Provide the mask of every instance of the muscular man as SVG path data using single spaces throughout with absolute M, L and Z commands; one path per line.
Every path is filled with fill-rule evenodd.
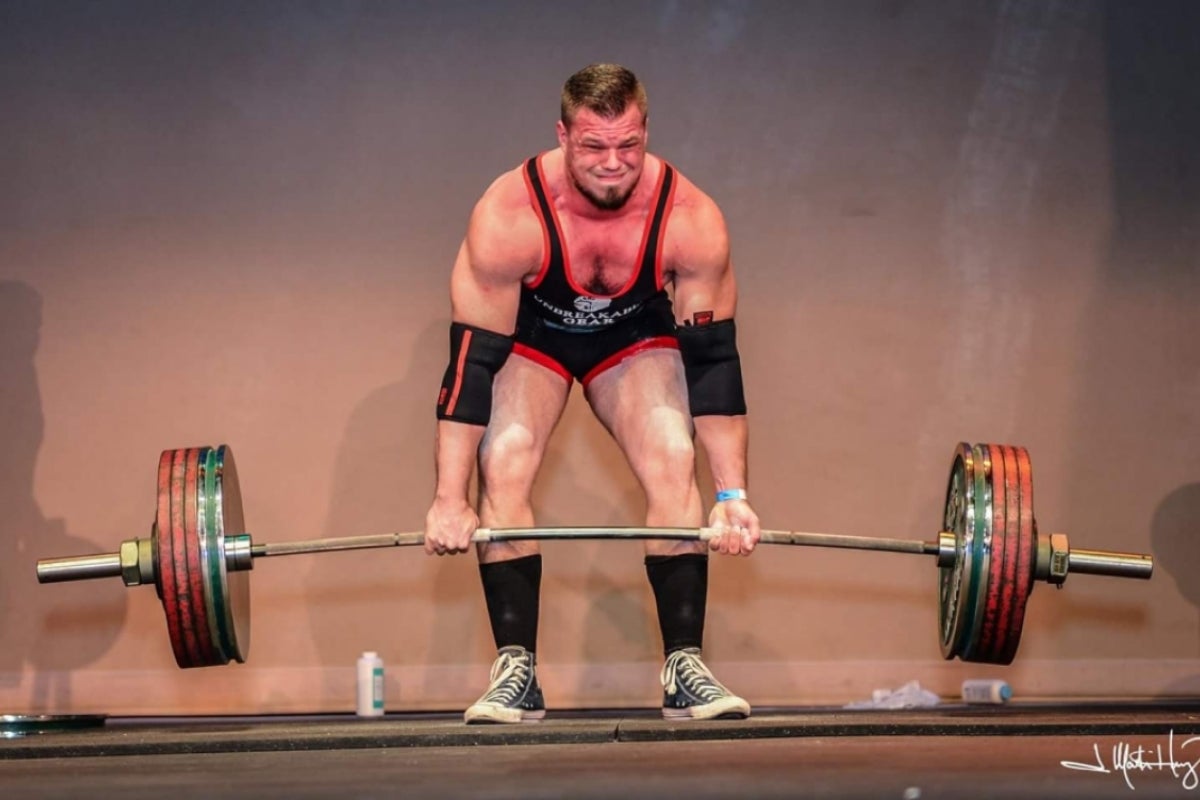
M 500 176 L 477 203 L 451 274 L 451 356 L 438 402 L 436 496 L 426 518 L 425 550 L 439 555 L 466 552 L 476 527 L 532 527 L 531 488 L 574 379 L 580 382 L 589 405 L 624 453 L 647 498 L 647 526 L 699 527 L 704 506 L 696 484 L 693 438 L 697 437 L 709 456 L 717 495 L 708 523 L 721 533 L 707 545 L 723 554 L 750 554 L 760 536 L 758 519 L 745 497 L 747 424 L 734 324 L 736 292 L 724 219 L 713 201 L 663 160 L 647 153 L 647 101 L 644 89 L 629 69 L 597 63 L 571 76 L 563 88 L 557 147 Z M 498 654 L 487 692 L 464 713 L 467 723 L 539 720 L 546 713 L 535 670 L 541 560 L 536 541 L 479 544 L 480 573 Z M 645 562 L 656 603 L 665 651 L 663 717 L 673 718 L 746 717 L 750 706 L 719 683 L 700 659 L 707 589 L 707 554 L 704 542 L 647 541 Z M 478 514 L 469 503 L 468 486 L 477 458 L 480 478 Z

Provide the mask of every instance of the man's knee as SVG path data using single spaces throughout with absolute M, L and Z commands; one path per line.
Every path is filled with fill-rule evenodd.
M 695 452 L 692 439 L 686 431 L 659 430 L 654 432 L 646 439 L 643 452 L 635 456 L 644 465 L 641 471 L 646 477 L 650 488 L 657 486 L 676 488 L 686 488 L 694 482 Z
M 518 425 L 508 425 L 499 430 L 489 429 L 480 448 L 479 463 L 481 482 L 488 492 L 502 492 L 517 488 L 531 486 L 542 456 L 540 445 L 530 430 Z

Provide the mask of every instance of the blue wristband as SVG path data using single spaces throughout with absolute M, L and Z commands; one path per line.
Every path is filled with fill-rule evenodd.
M 716 502 L 723 502 L 731 500 L 747 500 L 747 493 L 745 489 L 736 488 L 734 489 L 727 489 L 717 492 L 716 497 Z

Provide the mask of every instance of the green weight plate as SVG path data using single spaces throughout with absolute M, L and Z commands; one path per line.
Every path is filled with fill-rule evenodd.
M 975 502 L 974 455 L 969 444 L 961 443 L 955 451 L 948 481 L 943 516 L 943 530 L 953 533 L 955 538 L 955 557 L 953 565 L 939 568 L 939 637 L 942 654 L 947 660 L 958 656 L 964 618 L 964 591 L 969 580 L 973 550 Z
M 226 540 L 230 537 L 246 533 L 239 481 L 232 450 L 225 444 L 216 449 L 213 495 L 216 549 L 222 556 L 209 572 L 215 588 L 220 586 L 225 598 L 224 608 L 225 614 L 222 623 L 223 641 L 226 653 L 233 659 L 244 663 L 249 651 L 251 630 L 250 611 L 249 570 L 228 571 L 224 557 Z
M 992 505 L 990 456 L 986 445 L 976 445 L 972 447 L 974 465 L 974 492 L 972 498 L 974 506 L 974 532 L 971 541 L 971 557 L 969 577 L 962 592 L 963 615 L 960 638 L 957 652 L 960 658 L 969 659 L 975 650 L 982 625 L 991 558 L 992 536 Z
M 213 517 L 215 510 L 212 498 L 216 453 L 212 447 L 203 447 L 198 466 L 199 473 L 197 484 L 199 495 L 197 525 L 205 603 L 211 641 L 225 663 L 231 660 L 220 630 L 224 616 L 224 598 L 219 590 L 214 591 L 211 576 L 214 558 L 223 558 L 223 554 L 215 549 L 215 539 L 209 531 L 216 526 Z
M 1010 473 L 1006 445 L 987 444 L 978 446 L 981 453 L 987 453 L 988 468 L 986 472 L 991 501 L 990 549 L 987 569 L 984 573 L 984 581 L 980 588 L 979 598 L 982 602 L 979 628 L 971 635 L 972 645 L 961 657 L 965 661 L 992 663 L 996 660 L 1006 634 L 999 621 L 1008 605 L 1011 588 L 1007 575 L 1011 570 L 1014 547 L 1009 547 L 1009 531 L 1007 522 L 1013 510 L 1009 505 L 1015 502 L 1015 474 Z
M 230 624 L 228 582 L 221 579 L 227 567 L 223 544 L 218 535 L 220 526 L 219 517 L 221 512 L 218 488 L 220 458 L 218 449 L 207 447 L 202 472 L 202 499 L 201 512 L 203 521 L 201 543 L 205 563 L 204 581 L 210 612 L 209 622 L 213 637 L 227 662 L 239 657 L 236 640 Z

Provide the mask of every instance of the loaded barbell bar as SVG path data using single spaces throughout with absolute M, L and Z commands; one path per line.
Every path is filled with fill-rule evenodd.
M 251 569 L 255 558 L 424 545 L 424 532 L 398 532 L 394 533 L 255 544 L 248 533 L 225 538 L 226 569 L 233 571 Z M 709 541 L 719 534 L 711 528 L 635 527 L 582 527 L 478 528 L 472 536 L 472 544 L 525 540 L 658 540 Z M 943 531 L 936 542 L 825 533 L 763 529 L 759 543 L 886 552 L 937 556 L 939 567 L 953 566 L 956 550 L 954 533 Z M 36 571 L 40 584 L 110 577 L 124 577 L 128 586 L 153 582 L 153 566 L 140 559 L 134 562 L 136 547 L 147 545 L 149 540 L 135 539 L 121 543 L 131 547 L 129 551 L 39 560 Z M 1062 584 L 1068 572 L 1119 577 L 1148 579 L 1153 571 L 1152 557 L 1146 555 L 1108 551 L 1061 548 L 1056 557 L 1066 559 L 1065 570 L 1040 576 L 1050 583 Z
M 934 542 L 783 530 L 762 530 L 761 543 L 877 551 L 935 556 L 940 572 L 939 624 L 942 654 L 948 659 L 1006 664 L 1014 658 L 1023 622 L 1025 603 L 1035 580 L 1061 586 L 1070 572 L 1148 580 L 1154 565 L 1150 555 L 1071 548 L 1065 534 L 1038 535 L 1032 512 L 1032 469 L 1025 448 L 1002 445 L 963 445 L 957 447 L 948 484 L 942 529 Z M 159 462 L 157 514 L 149 537 L 123 541 L 117 553 L 47 559 L 37 562 L 38 582 L 48 583 L 120 576 L 126 585 L 154 584 L 163 603 L 174 653 L 181 668 L 245 661 L 249 643 L 249 596 L 247 575 L 256 558 L 353 550 L 423 545 L 422 532 L 394 533 L 278 543 L 255 543 L 244 530 L 240 490 L 231 450 L 224 446 L 164 450 Z M 718 534 L 711 528 L 632 527 L 535 527 L 478 529 L 471 541 L 654 539 L 708 541 Z

